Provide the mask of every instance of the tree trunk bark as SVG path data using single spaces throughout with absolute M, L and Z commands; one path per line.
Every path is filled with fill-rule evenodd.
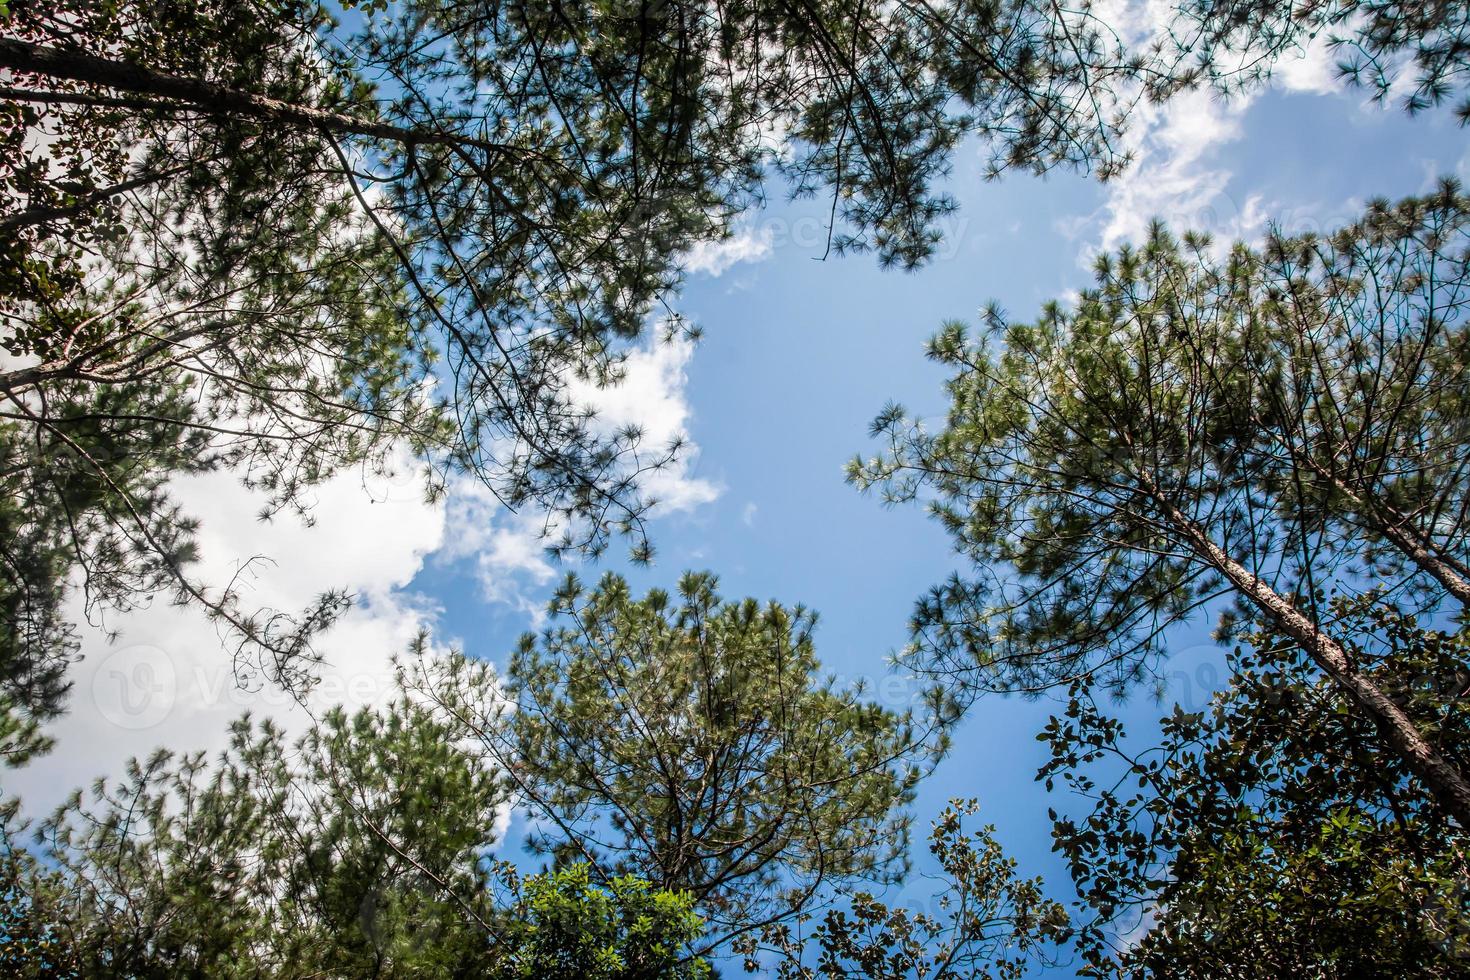
M 1443 555 L 1392 508 L 1383 507 L 1352 488 L 1347 482 L 1307 453 L 1299 453 L 1287 443 L 1285 449 L 1299 465 L 1303 465 L 1319 478 L 1328 481 L 1357 511 L 1369 524 L 1420 568 L 1436 580 L 1465 608 L 1470 609 L 1470 584 L 1461 565 Z
M 1416 530 L 1405 530 L 1406 522 L 1396 520 L 1397 514 L 1391 513 L 1384 515 L 1376 505 L 1364 499 L 1340 479 L 1329 474 L 1337 490 L 1350 500 L 1363 516 L 1369 519 L 1374 527 L 1422 569 L 1438 581 L 1464 608 L 1470 608 L 1470 584 L 1455 565 L 1430 549 Z
M 1418 540 L 1418 535 L 1405 532 L 1390 522 L 1379 522 L 1381 532 L 1423 569 L 1433 577 L 1464 607 L 1470 608 L 1470 585 L 1453 565 L 1427 549 Z
M 1461 827 L 1470 828 L 1470 784 L 1459 769 L 1426 740 L 1411 718 L 1373 680 L 1355 669 L 1348 651 L 1299 610 L 1290 598 L 1283 596 L 1227 554 L 1191 519 L 1174 505 L 1145 476 L 1144 481 L 1154 499 L 1196 554 L 1216 569 L 1270 619 L 1277 628 L 1293 639 L 1338 686 L 1375 722 L 1389 746 L 1420 779 Z

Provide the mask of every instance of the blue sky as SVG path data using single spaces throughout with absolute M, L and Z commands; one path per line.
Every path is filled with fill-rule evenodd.
M 890 510 L 844 484 L 841 467 L 854 452 L 869 452 L 866 424 L 890 398 L 927 417 L 942 413 L 941 373 L 923 359 L 922 342 L 947 318 L 969 319 L 992 298 L 1021 319 L 1090 282 L 1088 255 L 1137 235 L 1151 216 L 1233 237 L 1257 238 L 1274 219 L 1290 231 L 1330 228 L 1352 218 L 1369 197 L 1416 194 L 1442 173 L 1470 179 L 1470 143 L 1445 112 L 1413 120 L 1338 90 L 1319 55 L 1294 67 L 1278 88 L 1228 107 L 1194 95 L 1142 121 L 1131 136 L 1140 158 L 1121 180 L 1106 186 L 1072 173 L 981 182 L 982 148 L 961 147 L 951 187 L 961 204 L 939 258 L 915 273 L 881 271 L 870 256 L 822 258 L 823 202 L 777 203 L 747 218 L 734 242 L 699 252 L 677 308 L 705 330 L 699 345 L 640 351 L 626 393 L 605 397 L 612 415 L 645 419 L 655 435 L 687 434 L 694 449 L 663 487 L 672 504 L 652 526 L 659 557 L 650 569 L 628 567 L 615 550 L 586 576 L 617 569 L 638 587 L 671 586 L 685 568 L 719 573 L 725 595 L 805 603 L 821 612 L 817 649 L 828 668 L 847 678 L 867 678 L 898 707 L 907 688 L 886 678 L 888 656 L 904 643 L 911 602 L 953 567 L 947 540 L 917 506 Z M 383 689 L 385 663 L 421 627 L 475 655 L 500 661 L 543 606 L 555 575 L 527 528 L 535 515 L 509 516 L 461 487 L 439 508 L 420 503 L 416 481 L 340 478 L 321 490 L 316 526 L 254 524 L 246 491 L 217 476 L 182 481 L 181 494 L 204 519 L 205 566 L 224 574 L 258 553 L 275 559 L 251 569 L 261 600 L 299 606 L 312 591 L 343 585 L 360 595 L 358 607 L 328 639 L 328 699 L 369 700 Z M 191 611 L 159 604 L 104 623 L 121 634 L 109 645 L 97 630 L 85 631 L 72 712 L 59 726 L 57 751 L 11 780 L 35 813 L 95 775 L 119 772 L 123 759 L 161 744 L 181 749 L 219 747 L 226 721 L 243 709 L 290 713 L 270 692 L 233 693 L 212 631 Z M 915 808 L 919 835 L 950 796 L 975 796 L 1024 874 L 1045 874 L 1058 898 L 1070 894 L 1065 870 L 1051 853 L 1046 807 L 1066 807 L 1032 780 L 1043 750 L 1034 739 L 1054 705 L 993 697 L 976 705 L 955 736 L 953 752 L 921 789 Z M 1181 697 L 1198 702 L 1198 670 L 1215 658 L 1203 625 L 1180 633 L 1170 672 L 1193 680 Z M 1162 710 L 1141 695 L 1118 710 L 1144 730 Z M 895 900 L 921 900 L 929 885 L 918 876 Z

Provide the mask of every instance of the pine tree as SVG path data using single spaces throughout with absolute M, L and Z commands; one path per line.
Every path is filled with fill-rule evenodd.
M 1152 74 L 1151 83 L 1161 98 L 1203 79 L 1221 91 L 1232 92 L 1266 81 L 1281 58 L 1321 38 L 1336 57 L 1337 75 L 1355 87 L 1366 89 L 1377 103 L 1400 97 L 1404 109 L 1413 115 L 1451 101 L 1460 124 L 1470 124 L 1470 13 L 1462 4 L 1415 0 L 1314 0 L 1284 4 L 1261 0 L 1182 0 L 1159 48 L 1169 70 Z
M 586 861 L 606 879 L 631 873 L 659 887 L 691 894 L 708 925 L 702 950 L 798 915 L 836 887 L 896 881 L 905 869 L 909 803 L 925 753 L 935 750 L 912 720 L 821 679 L 811 634 L 817 617 L 805 608 L 720 599 L 713 575 L 686 573 L 675 597 L 658 589 L 635 599 L 623 579 L 610 573 L 590 592 L 569 576 L 551 605 L 552 622 L 540 636 L 526 635 L 503 678 L 512 711 L 478 694 L 496 683 L 488 667 L 463 659 L 445 662 L 421 678 L 420 689 L 505 767 L 516 800 L 537 817 L 531 847 L 563 861 Z
M 1034 961 L 1047 960 L 1047 945 L 1064 942 L 1070 935 L 1069 919 L 1061 904 L 1044 897 L 1041 879 L 1019 879 L 1014 859 L 1006 858 L 989 825 L 973 831 L 964 822 L 979 811 L 975 800 L 953 800 L 933 823 L 928 849 L 940 865 L 944 886 L 927 911 L 887 905 L 870 893 L 858 892 L 845 907 L 830 908 L 813 927 L 811 914 L 773 924 L 737 942 L 750 973 L 759 970 L 763 955 L 778 980 L 865 978 L 888 980 L 968 980 L 1024 977 Z
M 1411 612 L 1463 606 L 1467 549 L 1464 468 L 1467 460 L 1464 292 L 1470 279 L 1470 211 L 1457 185 L 1448 182 L 1433 196 L 1373 206 L 1361 222 L 1327 238 L 1273 239 L 1259 252 L 1239 246 L 1221 263 L 1199 236 L 1179 242 L 1157 227 L 1143 247 L 1098 260 L 1099 285 L 1071 309 L 1050 305 L 1036 324 L 1010 324 L 995 310 L 989 324 L 999 348 L 953 324 L 932 341 L 931 356 L 955 368 L 947 428 L 931 435 L 890 407 L 874 425 L 888 440 L 887 454 L 851 467 L 852 480 L 901 501 L 933 487 L 935 511 L 978 577 L 956 576 L 918 603 L 912 658 L 948 683 L 957 697 L 985 688 L 1034 691 L 1083 679 L 1108 681 L 1119 693 L 1143 678 L 1164 646 L 1166 629 L 1225 597 L 1296 643 L 1449 814 L 1470 824 L 1470 784 L 1463 769 L 1361 664 L 1331 616 L 1328 598 L 1382 592 Z
M 215 761 L 163 752 L 131 764 L 124 780 L 97 783 L 89 796 L 75 795 L 37 828 L 30 846 L 12 803 L 4 813 L 0 892 L 0 969 L 12 976 L 219 977 L 588 977 L 603 980 L 690 980 L 708 975 L 707 965 L 688 951 L 703 929 L 689 896 L 658 890 L 629 876 L 593 885 L 583 864 L 526 876 L 491 854 L 507 798 L 496 770 L 421 707 L 404 698 L 350 715 L 336 708 L 293 743 L 274 724 L 243 718 L 233 727 L 230 745 Z

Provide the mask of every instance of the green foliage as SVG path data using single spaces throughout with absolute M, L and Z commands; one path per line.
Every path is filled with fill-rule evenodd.
M 36 855 L 21 847 L 16 826 L 7 835 L 9 861 L 30 867 L 17 891 L 26 898 L 11 908 L 68 955 L 79 975 L 299 976 L 319 971 L 332 975 L 454 976 L 464 963 L 486 958 L 486 922 L 493 911 L 482 854 L 494 840 L 492 828 L 504 798 L 493 773 L 464 753 L 426 713 L 400 701 L 380 711 L 333 712 L 293 745 L 270 723 L 237 722 L 228 748 L 212 766 L 200 755 L 176 757 L 165 751 L 130 765 L 125 781 L 109 785 L 99 780 L 88 799 L 77 794 L 36 830 Z
M 683 953 L 701 935 L 702 923 L 688 894 L 652 890 L 645 881 L 631 877 L 612 878 L 604 888 L 591 884 L 588 865 L 578 864 L 526 879 L 511 938 L 517 951 L 512 968 L 494 975 L 539 980 L 637 980 L 641 978 L 667 978 L 671 980 L 698 980 L 711 975 L 707 961 Z
M 829 909 L 814 929 L 801 928 L 813 918 L 805 913 L 794 922 L 778 922 L 737 942 L 736 949 L 747 957 L 747 970 L 759 970 L 761 954 L 774 959 L 774 976 L 784 980 L 851 977 L 929 980 L 958 980 L 962 978 L 1017 978 L 1025 975 L 1032 959 L 1069 936 L 1068 918 L 1061 905 L 1043 897 L 1041 879 L 1022 880 L 1015 875 L 1016 861 L 1005 858 L 988 825 L 976 835 L 964 833 L 963 820 L 979 811 L 975 801 L 954 800 L 934 823 L 928 846 L 943 872 L 947 887 L 934 901 L 938 914 L 886 906 L 869 893 L 858 892 L 847 909 Z
M 152 3 L 0 0 L 0 195 L 0 491 L 0 759 L 15 765 L 48 748 L 42 725 L 63 709 L 76 638 L 63 610 L 77 582 L 89 619 L 164 595 L 200 605 L 230 639 L 239 669 L 300 692 L 313 680 L 311 640 L 348 602 L 328 591 L 298 614 L 244 608 L 236 589 L 193 579 L 195 523 L 169 495 L 171 477 L 226 468 L 263 495 L 263 514 L 309 515 L 310 489 L 343 470 L 387 471 L 406 448 L 438 494 L 456 474 L 482 480 L 506 505 L 544 510 L 553 550 L 599 554 L 620 534 L 648 561 L 642 477 L 679 452 L 603 426 L 572 397 L 578 383 L 615 384 L 652 311 L 671 308 L 689 248 L 725 237 L 778 173 L 795 196 L 831 194 L 830 246 L 912 270 L 932 257 L 954 202 L 940 187 L 962 138 L 984 141 L 991 173 L 1069 166 L 1111 176 L 1133 82 L 1160 99 L 1204 79 L 1226 90 L 1258 80 L 1283 51 L 1326 31 L 1348 77 L 1383 99 L 1411 72 L 1410 112 L 1453 100 L 1470 123 L 1463 4 L 1187 2 L 1155 57 L 1185 67 L 1144 66 L 1091 10 L 1022 1 L 469 5 L 438 0 L 161 0 Z M 1448 976 L 1466 952 L 1463 820 L 1418 758 L 1464 773 L 1466 634 L 1424 627 L 1448 599 L 1470 609 L 1466 291 L 1470 276 L 1470 202 L 1452 182 L 1430 196 L 1373 208 L 1352 228 L 1215 254 L 1208 240 L 1154 230 L 1144 247 L 1099 259 L 1097 288 L 1025 325 L 988 312 L 989 339 L 947 326 L 929 352 L 954 370 L 947 427 L 934 436 L 892 407 L 874 425 L 889 446 L 850 475 L 900 501 L 925 492 L 975 574 L 954 577 L 918 604 L 910 662 L 939 679 L 935 707 L 946 720 L 977 691 L 1072 688 L 1045 770 L 1097 800 L 1082 824 L 1057 817 L 1057 836 L 1092 915 L 1080 945 L 1095 973 L 1353 976 L 1384 969 Z M 706 977 L 703 955 L 726 944 L 775 956 L 779 977 L 1021 975 L 1028 958 L 1069 936 L 1067 916 L 952 807 L 936 824 L 930 848 L 952 883 L 936 915 L 889 908 L 855 885 L 901 878 L 919 754 L 943 749 L 900 715 L 820 677 L 809 610 L 722 600 L 710 575 L 635 599 L 616 575 L 589 592 L 568 578 L 544 635 L 525 637 L 507 671 L 508 714 L 493 672 L 461 657 L 423 669 L 421 689 L 379 710 L 330 714 L 299 741 L 244 718 L 218 762 L 163 752 L 66 803 L 26 848 L 13 806 L 0 815 L 0 963 L 15 975 Z M 1231 687 L 1205 714 L 1176 712 L 1154 757 L 1130 758 L 1092 691 L 1127 692 L 1165 649 L 1165 630 L 1226 595 L 1253 631 Z M 489 858 L 496 818 L 511 800 L 532 810 L 551 871 L 525 879 Z M 1100 789 L 1081 768 L 1116 755 L 1142 790 Z M 1119 916 L 1146 905 L 1155 919 L 1136 946 L 1109 947 Z M 797 938 L 831 888 L 852 898 Z
M 508 667 L 504 686 L 516 709 L 502 721 L 501 707 L 485 694 L 495 683 L 486 670 L 460 658 L 423 680 L 424 691 L 503 763 L 519 800 L 539 816 L 530 845 L 563 861 L 588 861 L 603 881 L 631 873 L 662 888 L 688 892 L 709 924 L 709 949 L 730 935 L 794 915 L 815 901 L 821 888 L 855 880 L 892 881 L 903 871 L 908 819 L 902 813 L 917 780 L 921 737 L 907 714 L 896 714 L 820 678 L 812 637 L 816 616 L 805 608 L 721 600 L 713 575 L 685 574 L 675 597 L 659 589 L 635 599 L 624 580 L 610 573 L 590 592 L 569 576 L 551 605 L 552 622 L 540 636 L 526 635 Z
M 1221 595 L 1234 595 L 1253 610 L 1265 586 L 1324 628 L 1317 588 L 1405 588 L 1415 601 L 1466 600 L 1465 459 L 1470 458 L 1463 297 L 1470 284 L 1470 210 L 1455 184 L 1429 197 L 1373 206 L 1362 221 L 1328 238 L 1271 239 L 1260 252 L 1236 246 L 1222 262 L 1197 235 L 1180 242 L 1156 226 L 1145 246 L 1098 259 L 1098 287 L 1083 294 L 1074 310 L 1052 304 L 1034 324 L 1014 324 L 992 310 L 986 336 L 973 337 L 959 324 L 948 325 L 930 344 L 930 356 L 952 368 L 947 426 L 932 434 L 891 406 L 873 424 L 887 443 L 885 454 L 850 464 L 850 478 L 861 487 L 879 486 L 889 501 L 910 500 L 932 488 L 932 509 L 977 575 L 953 578 L 917 604 L 913 661 L 966 691 L 995 688 L 1032 691 L 1083 676 L 1102 677 L 1119 692 L 1145 677 L 1165 629 Z M 1232 576 L 1223 559 L 1232 559 L 1257 581 Z
M 1159 77 L 1158 85 L 1166 91 L 1202 78 L 1227 92 L 1268 78 L 1277 60 L 1321 37 L 1336 56 L 1338 76 L 1369 91 L 1377 102 L 1399 94 L 1407 111 L 1417 113 L 1451 101 L 1461 124 L 1470 123 L 1470 16 L 1463 4 L 1416 0 L 1318 0 L 1286 4 L 1260 0 L 1184 0 L 1162 50 L 1186 66 Z
M 690 896 L 655 890 L 640 880 L 625 877 L 594 887 L 585 864 L 527 877 L 489 856 L 495 825 L 507 801 L 496 771 L 423 708 L 402 700 L 349 715 L 337 708 L 293 744 L 272 724 L 239 720 L 227 750 L 211 765 L 200 755 L 176 757 L 164 751 L 132 765 L 121 784 L 97 783 L 88 800 L 77 794 L 35 830 L 35 846 L 26 846 L 14 803 L 5 810 L 0 858 L 0 971 L 16 976 L 431 977 L 700 978 L 708 967 L 687 951 L 703 931 Z
M 1470 898 L 1466 891 L 1465 834 L 1414 782 L 1401 760 L 1383 751 L 1372 725 L 1364 722 L 1289 640 L 1261 630 L 1231 656 L 1232 683 L 1198 714 L 1177 709 L 1163 721 L 1163 742 L 1144 752 L 1130 749 L 1125 733 L 1083 686 L 1074 690 L 1065 718 L 1054 719 L 1042 736 L 1053 753 L 1039 778 L 1060 779 L 1092 803 L 1084 818 L 1056 817 L 1056 846 L 1066 856 L 1088 917 L 1080 944 L 1092 975 L 1162 976 L 1343 977 L 1370 975 L 1459 976 L 1470 949 Z M 1333 603 L 1344 629 L 1362 641 L 1357 651 L 1436 742 L 1462 765 L 1470 745 L 1470 714 L 1462 697 L 1470 654 L 1470 635 L 1426 628 L 1372 598 Z M 1136 928 L 1132 942 L 1119 942 L 1118 934 Z
M 341 468 L 385 469 L 401 444 L 425 452 L 449 439 L 450 426 L 426 390 L 433 351 L 408 317 L 398 267 L 339 179 L 323 173 L 321 142 L 313 135 L 240 127 L 62 102 L 51 114 L 24 100 L 4 105 L 7 153 L 0 175 L 10 205 L 0 230 L 16 289 L 0 298 L 5 350 L 16 359 L 5 369 L 0 447 L 7 504 L 1 516 L 0 606 L 7 628 L 0 649 L 5 701 L 34 724 L 62 709 L 73 628 L 60 610 L 76 579 L 89 621 L 145 603 L 159 593 L 201 605 L 235 647 L 238 668 L 299 689 L 311 680 L 310 636 L 345 607 L 345 597 L 328 591 L 299 614 L 245 608 L 232 583 L 201 583 L 191 575 L 195 521 L 179 509 L 166 485 L 171 477 L 226 467 L 262 493 L 263 517 L 287 508 L 305 516 L 311 488 Z M 248 79 L 262 92 L 286 100 L 329 81 L 300 49 L 296 6 L 266 16 L 243 5 L 154 4 L 17 6 L 10 30 L 21 38 L 91 44 L 171 71 L 208 73 L 224 82 Z M 129 153 L 144 176 L 130 194 L 96 194 L 123 181 Z
M 112 390 L 90 400 L 71 400 L 61 390 L 46 407 L 51 420 L 35 430 L 15 423 L 0 423 L 0 533 L 6 541 L 0 571 L 0 684 L 0 750 L 8 764 L 17 764 L 44 744 L 38 725 L 62 710 L 67 689 L 66 671 L 76 643 L 63 611 L 71 570 L 80 564 L 86 572 L 84 595 L 89 615 L 99 604 L 125 609 L 152 592 L 173 585 L 170 568 L 190 560 L 192 524 L 172 507 L 160 481 L 169 472 L 191 473 L 205 466 L 206 439 L 159 420 L 188 400 L 178 388 L 155 392 L 153 404 L 145 407 Z M 117 512 L 130 501 L 139 519 L 119 525 Z M 152 547 L 141 547 L 140 536 L 146 534 Z
M 1178 975 L 1351 975 L 1400 955 L 1403 967 L 1455 972 L 1446 958 L 1462 913 L 1460 830 L 1466 818 L 1464 739 L 1458 732 L 1465 653 L 1463 638 L 1428 628 L 1452 609 L 1470 608 L 1465 468 L 1470 457 L 1465 299 L 1470 283 L 1470 206 L 1455 183 L 1422 198 L 1372 205 L 1361 221 L 1328 237 L 1272 238 L 1259 251 L 1237 246 L 1222 260 L 1201 236 L 1178 241 L 1156 226 L 1145 245 L 1098 259 L 1098 284 L 1071 309 L 1052 304 L 1034 324 L 1013 324 L 992 310 L 986 338 L 952 324 L 931 342 L 931 356 L 953 368 L 947 426 L 932 434 L 891 407 L 874 424 L 888 452 L 851 465 L 851 479 L 903 501 L 933 489 L 932 508 L 973 570 L 936 588 L 916 606 L 910 657 L 959 706 L 979 691 L 1073 689 L 1068 717 L 1047 731 L 1056 755 L 1044 778 L 1115 751 L 1123 733 L 1091 701 L 1095 691 L 1126 695 L 1169 648 L 1168 628 L 1224 606 L 1223 636 L 1247 626 L 1271 639 L 1237 664 L 1236 692 L 1213 722 L 1182 711 L 1168 722 L 1165 760 L 1145 760 L 1124 776 L 1141 782 L 1137 795 L 1083 773 L 1074 784 L 1099 807 L 1088 823 L 1057 825 L 1081 893 L 1105 921 L 1154 908 L 1160 917 L 1147 943 L 1117 952 L 1129 969 Z M 1085 950 L 1102 960 L 1104 939 L 1087 929 Z

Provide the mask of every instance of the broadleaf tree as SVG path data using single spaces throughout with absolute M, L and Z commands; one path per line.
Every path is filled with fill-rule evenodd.
M 1160 744 L 1142 749 L 1085 683 L 1072 690 L 1067 710 L 1042 733 L 1052 755 L 1039 775 L 1051 786 L 1060 782 L 1085 801 L 1081 815 L 1056 814 L 1054 837 L 1070 867 L 1079 897 L 1079 949 L 1090 976 L 1235 977 L 1400 975 L 1458 977 L 1470 952 L 1470 909 L 1464 831 L 1427 792 L 1291 638 L 1270 630 L 1246 628 L 1230 657 L 1230 683 L 1196 711 L 1178 705 L 1162 722 Z M 1369 594 L 1333 604 L 1339 629 L 1348 632 L 1367 669 L 1424 723 L 1427 733 L 1461 765 L 1467 750 L 1466 678 L 1470 655 L 1465 632 L 1427 627 Z

